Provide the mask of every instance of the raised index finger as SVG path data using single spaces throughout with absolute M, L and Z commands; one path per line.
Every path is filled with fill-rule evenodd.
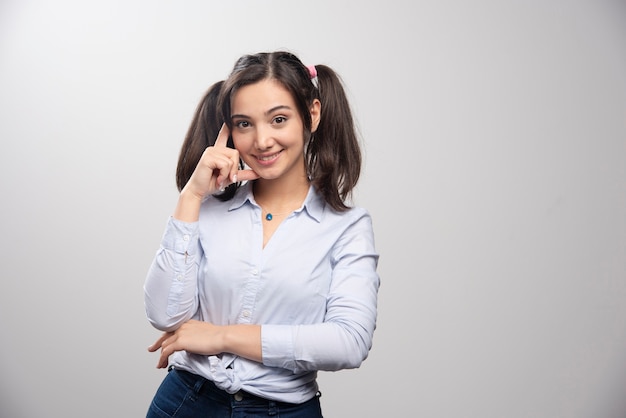
M 221 127 L 216 140 L 215 145 L 217 147 L 226 147 L 227 145 L 228 138 L 230 133 L 228 128 L 224 122 Z

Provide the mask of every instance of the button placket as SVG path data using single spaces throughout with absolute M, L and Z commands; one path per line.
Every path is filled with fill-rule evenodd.
M 259 289 L 259 280 L 260 280 L 258 268 L 253 268 L 249 271 L 251 276 L 246 284 L 244 292 L 244 296 L 242 302 L 239 318 L 240 323 L 250 323 L 252 317 L 252 313 L 254 308 L 254 303 L 256 299 L 256 295 Z

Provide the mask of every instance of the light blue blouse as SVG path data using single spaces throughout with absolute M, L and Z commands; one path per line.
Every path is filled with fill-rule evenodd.
M 251 182 L 242 186 L 232 200 L 222 202 L 212 197 L 202 204 L 199 222 L 187 223 L 169 218 L 160 246 L 145 280 L 145 305 L 148 319 L 156 329 L 171 331 L 192 318 L 218 324 L 261 324 L 263 364 L 225 353 L 209 357 L 179 351 L 170 357 L 170 365 L 204 376 L 224 390 L 233 393 L 241 389 L 269 399 L 295 403 L 305 402 L 317 392 L 317 370 L 336 370 L 359 367 L 371 349 L 377 314 L 377 297 L 380 281 L 376 270 L 379 256 L 375 249 L 371 217 L 364 208 L 352 208 L 346 212 L 337 212 L 327 206 L 312 186 L 303 205 L 282 222 L 263 249 L 262 212 L 252 194 Z

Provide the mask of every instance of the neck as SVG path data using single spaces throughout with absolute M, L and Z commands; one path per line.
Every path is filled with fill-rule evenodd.
M 284 182 L 276 180 L 259 179 L 255 181 L 253 191 L 256 202 L 267 212 L 282 212 L 294 210 L 301 206 L 308 193 L 309 187 L 309 179 L 305 177 L 296 181 Z

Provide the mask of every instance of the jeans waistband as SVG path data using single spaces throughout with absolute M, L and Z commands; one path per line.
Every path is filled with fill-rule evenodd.
M 266 405 L 275 404 L 289 405 L 287 403 L 269 400 L 242 390 L 235 393 L 231 394 L 219 388 L 210 380 L 185 370 L 172 368 L 169 372 L 174 372 L 178 374 L 183 381 L 199 395 L 209 395 L 217 398 L 223 402 L 227 403 L 238 402 L 244 402 L 248 404 Z

